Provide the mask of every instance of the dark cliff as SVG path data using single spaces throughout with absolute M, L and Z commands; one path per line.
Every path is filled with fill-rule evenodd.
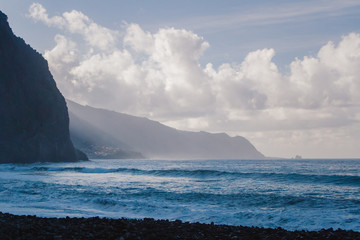
M 69 118 L 65 99 L 57 88 L 54 80 L 48 68 L 47 61 L 37 52 L 24 42 L 24 40 L 14 35 L 7 21 L 7 16 L 0 11 L 0 163 L 14 163 L 19 162 L 23 163 L 40 162 L 69 162 L 87 159 L 86 155 L 75 149 L 70 139 L 69 130 Z

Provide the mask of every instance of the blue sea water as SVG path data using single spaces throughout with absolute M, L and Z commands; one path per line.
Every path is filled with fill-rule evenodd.
M 88 162 L 68 163 L 41 163 L 25 165 L 19 164 L 0 164 L 0 211 L 9 213 L 53 217 L 76 216 L 95 216 L 117 218 L 121 217 L 132 218 L 179 219 L 183 221 L 250 226 L 271 227 L 282 227 L 289 230 L 301 229 L 316 230 L 323 228 L 338 228 L 360 231 L 360 160 L 190 160 L 93 160 Z

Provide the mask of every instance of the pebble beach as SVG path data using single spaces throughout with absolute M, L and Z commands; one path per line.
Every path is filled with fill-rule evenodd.
M 90 218 L 45 218 L 33 216 L 19 216 L 6 213 L 0 213 L 0 239 L 4 240 L 9 239 L 52 239 L 56 240 L 69 239 L 112 239 L 116 240 L 137 239 L 153 240 L 170 239 L 247 239 L 251 240 L 260 239 L 276 240 L 295 239 L 360 239 L 360 232 L 329 229 L 324 229 L 317 231 L 288 231 L 281 228 L 272 229 L 270 228 L 248 227 L 182 222 L 182 221 L 157 220 L 148 218 L 142 219 L 127 219 L 123 218 L 115 219 L 94 217 Z

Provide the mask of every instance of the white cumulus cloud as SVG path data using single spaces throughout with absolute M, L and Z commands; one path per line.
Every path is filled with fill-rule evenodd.
M 282 151 L 287 154 L 299 150 L 308 148 L 313 153 L 328 139 L 332 139 L 332 143 L 326 143 L 326 151 L 331 151 L 331 145 L 342 146 L 340 138 L 348 134 L 347 151 L 358 152 L 351 142 L 360 140 L 360 131 L 352 131 L 359 125 L 360 107 L 360 98 L 358 93 L 360 89 L 360 36 L 357 32 L 345 35 L 339 43 L 330 42 L 323 46 L 315 56 L 305 56 L 290 63 L 288 73 L 281 73 L 273 60 L 276 50 L 267 48 L 255 50 L 247 54 L 244 60 L 238 63 L 224 63 L 217 67 L 210 63 L 204 66 L 200 65 L 200 59 L 210 44 L 202 37 L 186 29 L 162 28 L 154 32 L 147 31 L 137 24 L 133 23 L 126 25 L 125 29 L 113 30 L 99 25 L 79 11 L 66 12 L 59 16 L 49 17 L 45 8 L 37 3 L 30 5 L 29 16 L 52 27 L 58 28 L 62 33 L 55 36 L 55 46 L 44 54 L 60 89 L 66 97 L 81 103 L 152 118 L 179 128 L 196 130 L 221 131 L 248 136 L 258 143 L 259 149 L 271 152 L 271 147 L 275 144 L 283 144 L 289 148 Z M 313 141 L 314 146 L 308 147 L 307 141 Z M 82 41 L 78 40 L 74 35 L 81 35 Z M 332 131 L 334 135 L 330 138 Z
M 63 16 L 57 16 L 49 17 L 45 8 L 41 4 L 37 3 L 33 3 L 29 9 L 29 16 L 35 20 L 43 22 L 49 26 L 56 27 L 61 29 L 65 29 L 71 33 L 79 34 L 82 35 L 87 44 L 93 47 L 96 47 L 102 50 L 106 50 L 112 48 L 116 44 L 117 38 L 117 32 L 101 26 L 95 23 L 89 18 L 81 12 L 74 10 L 70 12 L 66 12 L 61 15 Z

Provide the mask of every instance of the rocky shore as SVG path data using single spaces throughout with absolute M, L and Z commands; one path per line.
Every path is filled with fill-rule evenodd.
M 231 226 L 210 224 L 192 223 L 176 221 L 147 219 L 147 218 L 141 220 L 133 219 L 114 219 L 94 217 L 92 218 L 44 218 L 33 216 L 20 216 L 4 213 L 0 213 L 0 239 L 4 240 L 9 239 L 52 239 L 56 240 L 67 239 L 115 239 L 119 240 L 134 239 L 152 239 L 156 240 L 167 239 L 245 239 L 253 240 L 260 239 L 276 240 L 291 239 L 360 239 L 360 233 L 352 231 L 325 229 L 318 231 L 287 231 L 281 228 L 274 229 L 254 227 Z

